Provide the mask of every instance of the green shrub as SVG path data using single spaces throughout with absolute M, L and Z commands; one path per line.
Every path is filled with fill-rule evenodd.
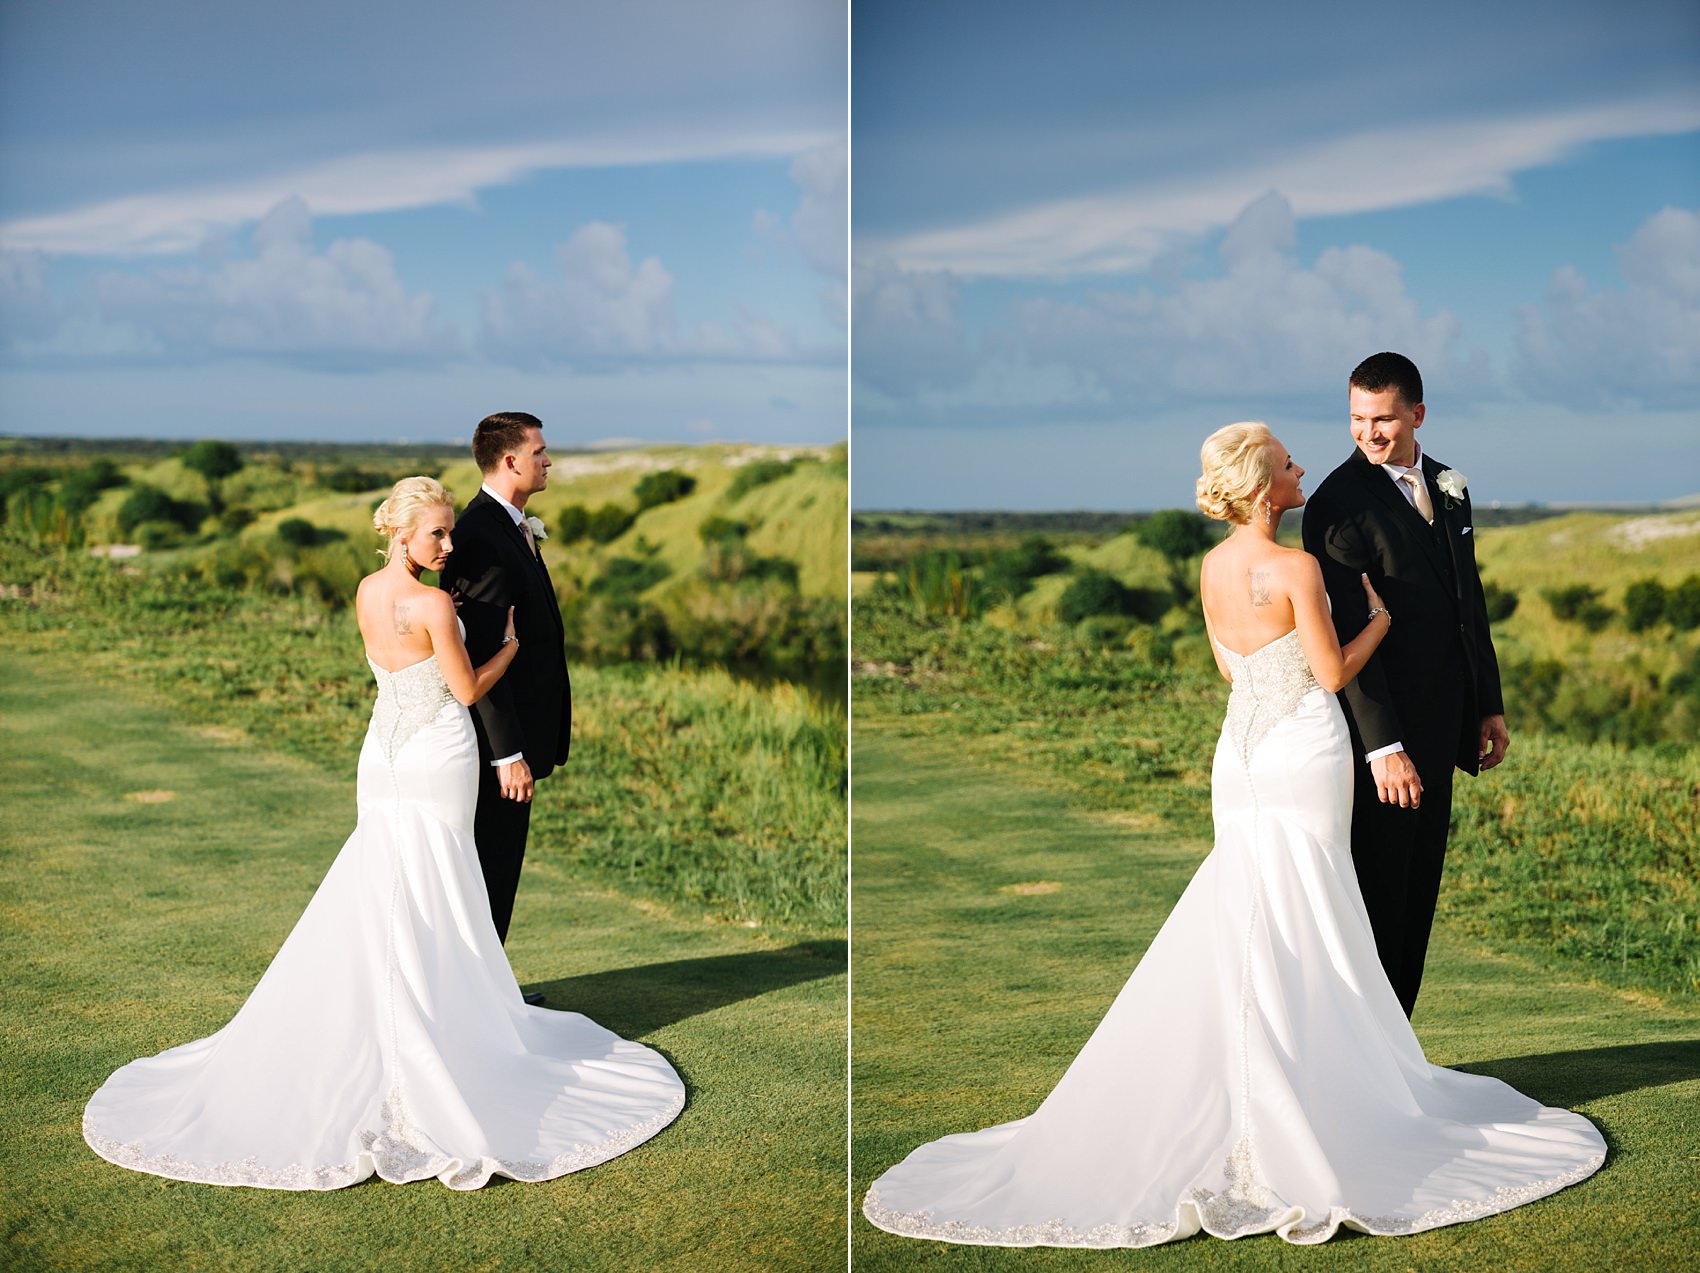
M 128 537 L 142 524 L 148 522 L 171 522 L 184 531 L 195 531 L 206 514 L 202 506 L 188 502 L 174 500 L 163 491 L 149 485 L 137 485 L 118 510 L 117 519 L 120 531 Z
M 794 460 L 761 459 L 752 461 L 740 467 L 728 488 L 726 499 L 735 500 L 751 490 L 790 474 L 797 467 Z
M 1516 611 L 1519 601 L 1518 595 L 1515 591 L 1487 581 L 1483 586 L 1486 614 L 1489 624 L 1498 623 L 1510 618 Z
M 387 473 L 348 465 L 343 465 L 321 471 L 316 478 L 316 485 L 340 493 L 357 493 L 392 486 L 392 479 Z
M 124 484 L 127 480 L 111 460 L 98 459 L 86 465 L 72 470 L 61 480 L 58 498 L 59 504 L 74 516 L 79 515 L 95 502 L 102 490 Z
M 609 543 L 624 533 L 635 520 L 635 514 L 621 505 L 605 504 L 589 515 L 586 530 L 590 539 L 599 544 Z
M 733 543 L 741 543 L 749 529 L 746 524 L 718 515 L 711 515 L 698 525 L 698 538 L 705 545 Z
M 645 560 L 622 556 L 613 558 L 607 562 L 601 575 L 591 582 L 587 590 L 592 593 L 626 597 L 633 597 L 666 578 L 670 571 L 664 564 L 653 558 Z
M 1179 566 L 1209 548 L 1215 539 L 1210 522 L 1200 513 L 1177 509 L 1158 511 L 1133 526 L 1134 537 L 1142 544 L 1159 552 L 1174 566 Z
M 1640 632 L 1657 624 L 1665 617 L 1667 590 L 1657 579 L 1645 578 L 1630 583 L 1625 590 L 1623 605 L 1626 622 L 1631 631 Z
M 1065 623 L 1074 624 L 1088 617 L 1125 614 L 1128 601 L 1128 589 L 1115 577 L 1100 569 L 1088 568 L 1078 573 L 1064 591 L 1057 604 L 1058 618 Z
M 1691 631 L 1700 626 L 1700 575 L 1691 574 L 1668 591 L 1665 603 L 1665 618 L 1676 628 L 1682 631 Z
M 320 534 L 317 528 L 309 521 L 299 518 L 289 518 L 280 522 L 276 529 L 277 536 L 284 543 L 293 547 L 304 548 L 316 546 L 320 539 Z
M 183 538 L 183 531 L 176 523 L 166 520 L 148 520 L 134 526 L 129 532 L 136 543 L 146 551 L 155 551 L 179 545 Z
M 1013 599 L 1025 594 L 1030 589 L 1035 578 L 1065 569 L 1069 560 L 1044 536 L 1032 535 L 1023 539 L 1017 547 L 988 554 L 981 569 L 981 581 L 989 593 L 1001 594 Z
M 573 543 L 583 539 L 588 535 L 591 515 L 582 504 L 572 504 L 564 507 L 557 512 L 547 530 L 551 538 L 564 545 Z
M 1563 620 L 1579 622 L 1590 632 L 1601 631 L 1609 621 L 1613 612 L 1599 600 L 1601 589 L 1588 585 L 1578 584 L 1544 590 L 1542 594 L 1557 617 Z
M 679 470 L 669 469 L 647 474 L 637 484 L 634 493 L 640 511 L 675 501 L 690 494 L 696 487 L 696 478 Z
M 1578 619 L 1583 609 L 1600 597 L 1600 589 L 1588 585 L 1578 584 L 1542 590 L 1542 595 L 1557 618 L 1569 621 Z
M 182 455 L 182 462 L 185 467 L 200 474 L 211 484 L 237 472 L 244 466 L 238 450 L 228 442 L 213 440 L 202 440 L 193 445 Z
M 0 501 L 4 501 L 21 492 L 43 488 L 53 481 L 53 472 L 45 467 L 31 465 L 19 465 L 0 470 Z

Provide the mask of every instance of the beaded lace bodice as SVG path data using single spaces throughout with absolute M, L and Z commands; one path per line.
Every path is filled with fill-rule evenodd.
M 1259 742 L 1275 725 L 1292 713 L 1305 695 L 1318 686 L 1294 629 L 1245 656 L 1216 643 L 1233 678 L 1224 727 L 1244 763 L 1248 763 Z
M 445 703 L 453 699 L 434 654 L 419 662 L 395 671 L 387 671 L 367 658 L 376 679 L 378 692 L 373 711 L 371 728 L 390 762 L 410 738 L 434 719 Z

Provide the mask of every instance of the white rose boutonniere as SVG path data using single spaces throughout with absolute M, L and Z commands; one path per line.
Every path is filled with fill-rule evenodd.
M 541 542 L 547 540 L 548 536 L 543 522 L 540 518 L 533 515 L 528 515 L 524 518 L 536 541 Z
M 1436 478 L 1436 484 L 1446 498 L 1446 506 L 1449 510 L 1456 507 L 1463 498 L 1467 488 L 1467 477 L 1456 469 L 1445 469 Z

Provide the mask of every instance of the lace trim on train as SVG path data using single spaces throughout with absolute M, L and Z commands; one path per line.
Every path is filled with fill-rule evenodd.
M 1502 1186 L 1486 1199 L 1459 1200 L 1414 1217 L 1361 1215 L 1349 1208 L 1330 1208 L 1327 1218 L 1313 1225 L 1285 1227 L 1280 1220 L 1294 1209 L 1291 1205 L 1272 1206 L 1243 1190 L 1243 1182 L 1232 1180 L 1229 1189 L 1219 1193 L 1203 1189 L 1192 1189 L 1181 1205 L 1196 1207 L 1204 1230 L 1221 1239 L 1284 1227 L 1283 1239 L 1293 1244 L 1324 1242 L 1343 1224 L 1377 1236 L 1406 1235 L 1508 1211 L 1579 1182 L 1597 1171 L 1605 1159 L 1601 1154 L 1556 1177 L 1520 1186 Z M 1179 1230 L 1179 1223 L 1108 1224 L 1081 1231 L 1059 1219 L 1037 1224 L 994 1229 L 956 1221 L 935 1221 L 933 1211 L 910 1213 L 889 1210 L 881 1205 L 876 1191 L 869 1190 L 863 1213 L 881 1228 L 906 1236 L 984 1245 L 1102 1248 L 1151 1246 L 1166 1241 Z M 1256 1193 L 1268 1198 L 1260 1185 Z
M 393 1089 L 382 1108 L 380 1130 L 361 1134 L 362 1153 L 352 1162 L 331 1165 L 266 1167 L 253 1158 L 207 1165 L 188 1162 L 169 1154 L 152 1155 L 139 1143 L 119 1143 L 101 1136 L 86 1114 L 83 1129 L 86 1141 L 105 1159 L 125 1167 L 170 1178 L 217 1185 L 252 1186 L 286 1190 L 331 1190 L 351 1185 L 374 1174 L 394 1184 L 439 1176 L 449 1188 L 465 1190 L 481 1187 L 497 1173 L 522 1181 L 541 1181 L 601 1164 L 653 1137 L 676 1118 L 685 1104 L 683 1094 L 676 1096 L 662 1112 L 632 1127 L 616 1130 L 600 1141 L 578 1146 L 551 1159 L 506 1161 L 482 1156 L 468 1160 L 435 1151 L 411 1133 L 397 1092 Z M 464 1165 L 445 1177 L 457 1161 Z
M 397 671 L 388 671 L 369 661 L 377 681 L 378 692 L 371 719 L 371 725 L 388 761 L 393 762 L 397 753 L 413 736 L 434 719 L 443 706 L 453 699 L 434 654 L 421 662 Z
M 1224 727 L 1244 763 L 1248 763 L 1258 744 L 1276 724 L 1292 714 L 1306 694 L 1318 687 L 1294 629 L 1249 655 L 1241 655 L 1216 642 L 1232 674 L 1232 684 Z

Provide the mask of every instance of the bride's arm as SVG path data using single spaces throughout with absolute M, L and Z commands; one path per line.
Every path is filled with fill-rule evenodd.
M 481 700 L 504 674 L 517 652 L 518 644 L 514 638 L 513 609 L 509 606 L 503 643 L 488 661 L 474 669 L 460 634 L 452 601 L 446 593 L 433 590 L 426 602 L 426 625 L 440 669 L 451 692 L 458 701 L 469 707 Z
M 1319 684 L 1332 692 L 1338 692 L 1354 679 L 1390 629 L 1390 617 L 1365 574 L 1362 579 L 1370 608 L 1376 610 L 1363 630 L 1342 648 L 1329 614 L 1322 573 L 1314 557 L 1300 553 L 1290 563 L 1290 595 L 1296 627 L 1308 663 Z

